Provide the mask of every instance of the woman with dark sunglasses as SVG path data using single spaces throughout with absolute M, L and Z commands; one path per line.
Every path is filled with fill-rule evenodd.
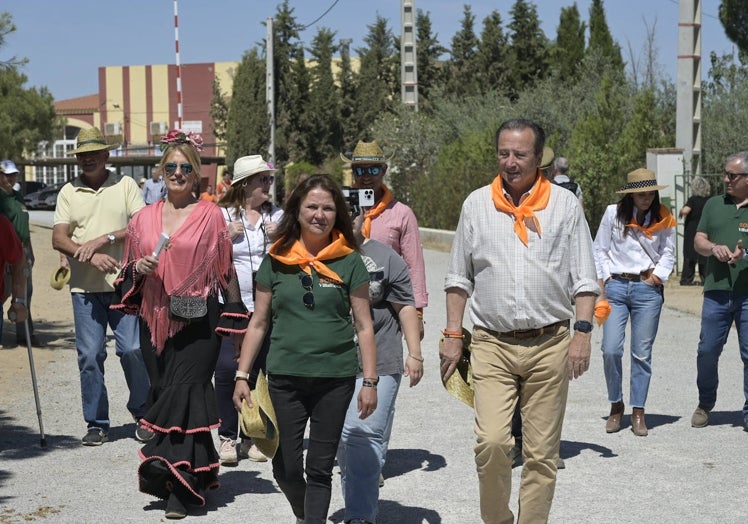
M 254 310 L 254 290 L 255 276 L 275 237 L 278 223 L 284 212 L 270 201 L 270 192 L 273 182 L 275 169 L 258 154 L 238 158 L 233 167 L 234 176 L 230 188 L 218 204 L 222 209 L 233 245 L 233 258 L 238 277 L 244 303 L 251 315 Z M 221 424 L 218 431 L 220 441 L 219 456 L 222 465 L 236 465 L 241 457 L 256 462 L 265 462 L 268 458 L 243 434 L 237 450 L 237 440 L 239 435 L 238 418 L 233 405 L 234 381 L 240 347 L 230 338 L 224 338 L 216 367 L 215 386 Z M 250 375 L 250 387 L 254 388 L 260 370 L 264 371 L 267 352 L 269 348 L 270 330 L 268 330 L 259 354 L 255 360 Z
M 354 327 L 360 349 L 363 382 L 356 402 L 360 418 L 367 418 L 377 407 L 376 345 L 369 307 L 369 274 L 361 258 L 345 199 L 337 183 L 327 175 L 312 175 L 301 182 L 292 192 L 278 227 L 278 237 L 258 270 L 254 313 L 243 342 L 236 377 L 234 404 L 239 411 L 244 400 L 251 405 L 249 374 L 272 318 L 272 332 L 267 364 L 269 390 L 277 419 L 280 442 L 273 460 L 274 477 L 287 499 L 298 522 L 320 524 L 326 522 L 331 495 L 332 469 L 348 406 L 352 398 L 359 367 Z M 303 458 L 303 444 L 306 425 L 311 420 L 305 469 Z
M 154 434 L 139 452 L 142 461 L 138 470 L 139 487 L 142 492 L 167 500 L 165 517 L 171 519 L 185 518 L 188 505 L 204 506 L 205 491 L 218 487 L 219 459 L 211 431 L 219 426 L 219 418 L 212 382 L 222 337 L 242 333 L 247 326 L 247 315 L 232 260 L 232 244 L 220 209 L 211 202 L 197 200 L 192 189 L 200 178 L 200 136 L 176 130 L 162 138 L 163 154 L 161 163 L 167 191 L 165 199 L 144 208 L 133 217 L 128 226 L 121 274 L 116 284 L 122 300 L 114 307 L 139 316 L 141 349 L 150 380 L 148 410 L 141 420 L 141 426 Z M 219 304 L 219 293 L 225 304 Z

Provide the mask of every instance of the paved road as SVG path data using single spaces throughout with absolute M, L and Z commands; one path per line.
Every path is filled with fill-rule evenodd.
M 748 436 L 739 425 L 742 402 L 742 378 L 735 333 L 731 334 L 722 359 L 719 400 L 712 417 L 712 425 L 703 429 L 691 429 L 689 419 L 696 402 L 695 377 L 695 350 L 699 329 L 699 318 L 665 308 L 654 356 L 654 375 L 647 408 L 650 436 L 637 438 L 628 429 L 628 415 L 622 432 L 608 436 L 603 429 L 608 409 L 600 353 L 600 330 L 593 333 L 592 371 L 571 385 L 561 451 L 568 468 L 560 472 L 551 517 L 553 523 L 653 522 L 743 523 L 748 509 Z M 0 383 L 0 426 L 0 524 L 32 522 L 163 522 L 163 503 L 137 492 L 135 475 L 138 444 L 132 437 L 135 428 L 125 409 L 125 383 L 112 349 L 107 364 L 112 420 L 111 442 L 97 448 L 84 448 L 79 443 L 85 429 L 81 419 L 78 379 L 74 348 L 56 351 L 51 361 L 38 375 L 48 447 L 41 450 L 30 379 L 22 372 L 10 391 Z M 418 388 L 401 390 L 380 503 L 380 523 L 479 523 L 476 478 L 472 453 L 473 439 L 471 410 L 444 393 L 438 378 L 437 339 L 444 320 L 444 296 L 441 290 L 447 254 L 430 250 L 426 252 L 430 306 L 425 313 L 427 331 L 424 343 L 426 377 Z M 222 488 L 210 495 L 208 507 L 194 511 L 184 522 L 252 522 L 261 524 L 294 522 L 289 507 L 273 481 L 270 464 L 242 461 L 238 467 L 221 469 Z M 342 522 L 342 505 L 337 478 L 333 486 L 330 522 Z M 514 470 L 513 498 L 515 509 L 520 468 Z M 4 354 L 24 348 L 0 351 L 0 366 Z

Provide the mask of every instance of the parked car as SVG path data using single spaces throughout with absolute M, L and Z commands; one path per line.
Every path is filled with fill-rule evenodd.
M 46 183 L 34 181 L 26 181 L 23 185 L 23 192 L 25 196 L 32 193 L 41 191 L 47 187 Z
M 55 209 L 56 203 L 57 195 L 64 183 L 60 183 L 45 188 L 39 191 L 26 195 L 24 199 L 25 204 L 28 209 Z

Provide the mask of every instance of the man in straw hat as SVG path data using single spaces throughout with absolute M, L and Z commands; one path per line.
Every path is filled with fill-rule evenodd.
M 6 216 L 12 224 L 15 232 L 20 240 L 23 248 L 25 261 L 25 272 L 20 274 L 23 281 L 21 283 L 23 291 L 20 300 L 26 300 L 26 310 L 29 314 L 28 322 L 32 345 L 39 347 L 40 343 L 34 334 L 34 326 L 30 314 L 31 297 L 33 290 L 32 269 L 35 259 L 30 237 L 29 216 L 23 197 L 20 192 L 14 189 L 15 175 L 19 174 L 15 163 L 9 160 L 3 160 L 0 164 L 0 215 Z M 16 344 L 25 346 L 27 343 L 24 321 L 16 321 Z M 0 336 L 2 333 L 2 308 L 0 304 Z M 13 279 L 12 274 L 5 285 L 10 286 Z M 0 273 L 0 278 L 4 278 L 4 274 Z
M 87 425 L 87 432 L 81 443 L 87 446 L 97 446 L 106 441 L 110 426 L 107 392 L 104 379 L 104 361 L 106 357 L 106 337 L 107 325 L 112 329 L 116 340 L 116 353 L 120 360 L 130 392 L 127 408 L 137 422 L 144 415 L 149 387 L 149 381 L 140 348 L 137 318 L 109 308 L 113 298 L 113 283 L 118 274 L 127 224 L 130 218 L 145 205 L 140 189 L 132 177 L 119 177 L 105 168 L 111 150 L 118 145 L 110 145 L 98 129 L 94 128 L 81 130 L 77 138 L 77 147 L 67 154 L 75 154 L 80 172 L 78 177 L 63 186 L 59 193 L 55 210 L 52 242 L 55 249 L 69 258 L 71 267 L 70 289 L 72 298 L 84 419 Z M 138 426 L 136 430 L 136 439 L 143 441 L 150 439 L 154 434 Z
M 519 523 L 547 522 L 554 493 L 561 433 L 569 380 L 581 376 L 589 368 L 594 302 L 598 292 L 590 232 L 575 195 L 551 183 L 540 171 L 545 135 L 539 124 L 522 118 L 504 121 L 494 135 L 500 171 L 492 183 L 471 193 L 464 202 L 451 251 L 448 271 L 445 281 L 447 320 L 440 351 L 442 380 L 448 381 L 462 358 L 463 316 L 469 298 L 473 334 L 470 349 L 474 393 L 476 437 L 475 458 L 478 473 L 481 517 L 486 524 L 513 522 L 515 518 L 509 507 L 511 480 L 512 419 L 517 401 L 521 405 L 524 439 L 524 467 L 519 493 Z M 570 327 L 576 303 L 576 323 Z
M 364 212 L 364 224 L 362 230 L 364 237 L 374 239 L 391 247 L 404 259 L 408 267 L 412 281 L 415 303 L 421 323 L 420 332 L 423 339 L 423 310 L 428 304 L 428 297 L 426 287 L 425 266 L 418 222 L 411 208 L 396 199 L 389 188 L 383 182 L 388 169 L 388 159 L 376 141 L 369 142 L 359 141 L 349 158 L 341 153 L 341 158 L 346 162 L 350 163 L 353 176 L 352 187 L 362 189 L 373 189 L 375 202 L 373 207 Z
M 716 404 L 718 383 L 718 363 L 732 324 L 736 324 L 741 358 L 743 363 L 743 384 L 745 401 L 742 408 L 742 428 L 748 432 L 748 325 L 742 317 L 748 312 L 748 257 L 745 252 L 748 245 L 748 150 L 727 157 L 724 174 L 725 194 L 712 197 L 705 204 L 694 241 L 696 252 L 708 258 L 702 310 L 701 330 L 696 359 L 697 370 L 698 405 L 692 416 L 691 425 L 699 429 L 708 425 L 710 412 Z

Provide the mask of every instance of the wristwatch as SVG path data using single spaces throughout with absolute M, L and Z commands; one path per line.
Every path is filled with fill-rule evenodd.
M 590 333 L 593 329 L 593 325 L 590 321 L 580 320 L 574 323 L 573 328 L 576 332 L 577 331 L 584 333 Z
M 108 239 L 110 245 L 112 245 L 116 242 L 116 238 L 114 234 L 112 233 L 111 233 L 107 235 L 107 239 Z
M 12 303 L 20 303 L 24 305 L 25 306 L 27 302 L 26 303 L 26 299 L 21 297 L 18 297 L 13 299 Z

